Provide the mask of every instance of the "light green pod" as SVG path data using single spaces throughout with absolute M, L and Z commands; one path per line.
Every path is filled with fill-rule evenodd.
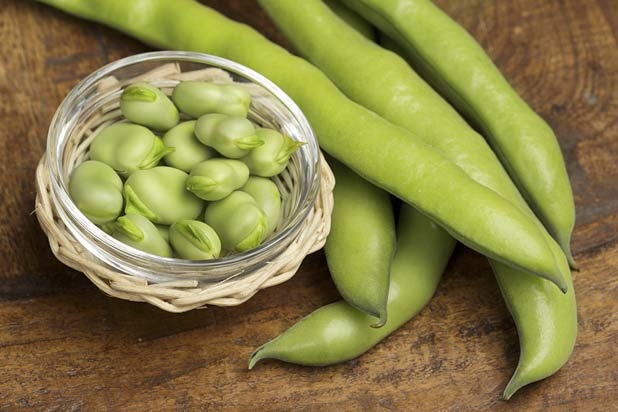
M 233 84 L 217 84 L 200 81 L 185 81 L 178 84 L 175 88 L 172 94 L 172 99 L 179 109 L 190 116 L 196 118 L 209 113 L 219 113 L 234 116 L 239 116 L 246 117 L 251 100 L 249 92 L 243 87 Z
M 170 242 L 178 257 L 185 259 L 204 260 L 214 259 L 219 256 L 221 249 L 221 242 L 216 232 L 206 223 L 194 220 L 182 220 L 173 224 L 170 228 Z
M 167 131 L 176 125 L 179 121 L 179 115 L 178 110 L 169 98 L 158 88 L 146 83 L 137 83 L 127 87 L 123 92 L 120 99 L 120 108 L 123 115 L 132 122 L 143 125 L 157 131 Z
M 375 40 L 376 34 L 374 27 L 370 23 L 357 13 L 340 2 L 340 0 L 324 0 L 324 3 L 341 19 L 347 24 L 352 27 L 366 38 L 370 40 Z
M 185 189 L 185 185 L 188 175 L 180 170 L 164 166 L 160 166 L 151 169 L 137 171 L 128 178 L 124 186 L 124 192 L 126 203 L 125 214 L 138 214 L 144 216 L 155 223 L 169 225 L 184 219 L 194 219 L 198 217 L 203 209 L 204 202 Z
M 258 128 L 256 131 L 256 136 L 265 143 L 254 149 L 241 159 L 249 168 L 251 174 L 264 177 L 272 177 L 282 172 L 287 166 L 291 155 L 304 143 L 293 140 L 289 136 L 282 134 L 275 130 L 266 128 Z
M 416 70 L 457 109 L 467 116 L 468 120 L 481 131 L 492 146 L 513 180 L 538 216 L 561 246 L 571 265 L 576 265 L 571 255 L 570 240 L 575 221 L 575 211 L 572 190 L 560 147 L 552 129 L 519 95 L 508 82 L 479 43 L 461 26 L 430 0 L 343 0 L 345 4 L 358 12 L 395 40 L 404 51 Z
M 270 179 L 256 176 L 250 176 L 244 186 L 241 187 L 240 190 L 252 196 L 266 216 L 267 220 L 265 238 L 274 232 L 281 216 L 281 195 L 276 185 Z
M 155 167 L 164 156 L 170 153 L 175 149 L 166 147 L 161 140 L 145 127 L 129 123 L 116 123 L 104 128 L 95 138 L 91 144 L 89 154 L 91 159 L 100 161 L 110 166 L 121 175 L 126 177 L 137 170 L 149 169 Z
M 262 145 L 263 141 L 257 137 L 255 128 L 249 120 L 240 116 L 230 116 L 222 114 L 206 114 L 199 118 L 195 127 L 195 134 L 200 142 L 213 148 L 226 157 L 236 159 L 243 157 L 253 149 Z
M 195 136 L 194 132 L 196 121 L 187 121 L 179 124 L 168 131 L 162 138 L 163 142 L 167 147 L 174 148 L 174 151 L 166 155 L 164 159 L 166 164 L 172 167 L 182 170 L 186 172 L 190 172 L 191 168 L 202 161 L 216 157 L 217 153 L 213 149 L 206 146 L 199 142 Z
M 333 171 L 336 182 L 334 190 L 334 205 L 331 221 L 331 229 L 324 248 L 327 262 L 333 281 L 341 295 L 352 306 L 378 318 L 373 327 L 383 326 L 387 319 L 387 303 L 389 291 L 389 273 L 396 246 L 395 223 L 389 194 L 368 182 L 334 159 L 329 158 L 328 161 Z
M 193 167 L 189 177 L 186 182 L 186 188 L 198 197 L 208 201 L 214 201 L 223 199 L 235 190 L 239 189 L 246 183 L 249 176 L 249 170 L 245 164 L 238 160 L 219 158 L 215 158 L 200 163 Z
M 171 247 L 161 235 L 154 224 L 149 220 L 143 216 L 134 214 L 128 214 L 118 218 L 113 226 L 112 232 L 112 236 L 118 240 L 130 246 L 148 253 L 164 257 L 172 257 L 173 253 Z
M 438 286 L 442 274 L 456 243 L 446 232 L 409 206 L 404 205 L 401 210 L 398 227 L 397 249 L 391 266 L 390 283 L 387 308 L 389 315 L 385 324 L 380 328 L 369 327 L 376 321 L 374 317 L 358 310 L 342 300 L 322 307 L 302 319 L 279 336 L 256 349 L 250 357 L 249 369 L 253 368 L 259 360 L 271 358 L 297 364 L 315 366 L 326 366 L 346 361 L 357 357 L 364 353 L 417 314 L 428 303 Z
M 256 202 L 249 194 L 239 191 L 235 191 L 224 199 L 210 203 L 207 207 L 204 216 L 204 221 L 215 229 L 220 238 L 223 249 L 227 251 L 235 251 L 240 252 L 252 249 L 256 247 L 263 241 L 266 231 L 266 215 L 261 211 Z
M 83 163 L 76 167 L 71 174 L 69 181 L 69 194 L 71 198 L 80 211 L 90 220 L 97 225 L 103 225 L 114 220 L 121 214 L 123 205 L 122 186 L 122 182 L 120 178 L 112 168 L 104 163 L 90 160 Z

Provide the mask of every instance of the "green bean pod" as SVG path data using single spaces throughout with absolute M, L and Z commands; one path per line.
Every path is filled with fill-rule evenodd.
M 255 128 L 249 120 L 240 116 L 230 116 L 222 114 L 207 114 L 200 117 L 197 121 L 195 128 L 195 134 L 200 142 L 213 148 L 224 156 L 229 158 L 236 159 L 240 158 L 248 154 L 252 150 L 260 146 L 265 142 L 257 137 Z
M 218 113 L 233 116 L 247 117 L 251 100 L 251 96 L 247 90 L 239 85 L 231 84 L 217 84 L 200 81 L 184 81 L 176 85 L 172 94 L 172 99 L 179 109 L 190 116 L 196 118 L 209 113 Z
M 445 231 L 408 206 L 403 206 L 399 216 L 397 247 L 391 267 L 387 310 L 389 315 L 385 324 L 380 328 L 369 327 L 376 321 L 373 317 L 356 309 L 344 301 L 335 302 L 318 309 L 300 321 L 276 338 L 258 348 L 250 357 L 249 369 L 251 369 L 262 359 L 272 358 L 292 363 L 313 366 L 325 366 L 350 360 L 364 353 L 417 314 L 429 301 L 433 295 L 456 243 Z
M 248 167 L 252 175 L 264 177 L 272 177 L 282 172 L 287 166 L 290 158 L 296 150 L 305 143 L 292 140 L 290 137 L 275 130 L 266 128 L 256 128 L 255 135 L 264 143 L 252 150 L 245 156 L 241 159 Z
M 356 308 L 379 319 L 373 326 L 382 327 L 387 319 L 387 306 L 390 268 L 396 244 L 395 224 L 390 197 L 387 193 L 366 181 L 335 160 L 328 159 L 336 180 L 334 192 L 334 207 L 331 219 L 331 229 L 325 245 L 325 253 L 331 277 L 344 300 Z
M 179 115 L 178 110 L 168 97 L 158 88 L 146 83 L 134 83 L 123 90 L 120 100 L 120 108 L 123 115 L 129 120 L 157 131 L 167 131 L 179 123 Z
M 443 227 L 453 236 L 471 248 L 509 265 L 549 278 L 560 279 L 559 269 L 543 235 L 527 216 L 493 191 L 477 183 L 435 149 L 420 141 L 417 136 L 387 121 L 378 115 L 346 98 L 325 75 L 304 60 L 293 56 L 246 25 L 236 23 L 195 1 L 179 0 L 172 3 L 162 0 L 134 3 L 118 0 L 99 2 L 91 0 L 44 0 L 44 2 L 77 15 L 105 23 L 156 46 L 204 52 L 228 58 L 262 73 L 284 90 L 301 107 L 320 139 L 321 148 L 363 177 L 412 205 Z M 142 17 L 136 20 L 129 17 L 137 14 Z M 147 3 L 149 12 L 142 13 Z
M 281 217 L 281 195 L 279 190 L 273 181 L 267 178 L 255 176 L 250 176 L 245 184 L 239 190 L 244 192 L 252 196 L 261 210 L 263 211 L 266 217 L 266 228 L 264 237 L 266 238 L 272 234 L 276 228 Z
M 152 222 L 141 215 L 128 214 L 118 218 L 114 224 L 111 233 L 113 237 L 130 246 L 148 253 L 164 257 L 172 257 L 173 253 L 171 248 L 167 242 L 161 235 L 158 230 Z
M 129 123 L 116 123 L 102 129 L 93 140 L 89 149 L 90 158 L 107 164 L 122 176 L 127 176 L 136 171 L 154 168 L 164 156 L 175 150 L 165 146 L 161 139 L 153 134 L 150 130 L 143 126 Z
M 121 214 L 123 206 L 122 188 L 123 186 L 121 179 L 111 167 L 101 162 L 90 160 L 82 163 L 75 168 L 70 175 L 69 184 L 69 194 L 71 198 L 80 211 L 90 220 L 97 225 L 103 225 L 107 223 L 112 222 Z
M 340 18 L 366 38 L 373 41 L 376 37 L 376 32 L 372 24 L 371 24 L 357 13 L 345 5 L 339 0 L 324 0 L 324 3 Z
M 151 169 L 134 172 L 126 181 L 124 187 L 125 202 L 125 214 L 138 214 L 144 216 L 155 223 L 169 225 L 181 220 L 192 220 L 197 218 L 203 209 L 205 203 L 186 189 L 187 174 L 177 169 L 164 166 L 160 166 Z
M 168 154 L 164 157 L 165 163 L 170 166 L 181 170 L 188 173 L 197 164 L 208 159 L 218 156 L 215 150 L 206 146 L 199 142 L 195 136 L 194 132 L 196 121 L 185 121 L 172 128 L 163 136 L 162 141 L 167 147 L 174 148 L 174 151 Z
M 192 220 L 182 220 L 171 225 L 169 232 L 169 237 L 172 248 L 181 259 L 206 260 L 218 258 L 221 250 L 221 243 L 219 237 L 212 227 L 203 222 Z
M 573 195 L 563 157 L 555 135 L 546 122 L 534 112 L 510 85 L 482 48 L 469 33 L 429 0 L 342 0 L 350 7 L 358 12 L 391 37 L 407 52 L 407 56 L 425 78 L 475 124 L 489 141 L 513 179 L 535 211 L 561 246 L 573 266 L 570 247 L 570 240 L 575 220 Z
M 446 102 L 412 71 L 402 59 L 368 41 L 341 22 L 320 3 L 313 0 L 306 0 L 301 4 L 294 2 L 261 0 L 261 2 L 299 51 L 325 71 L 346 94 L 389 120 L 418 134 L 425 141 L 438 149 L 480 183 L 492 189 L 517 205 L 542 229 L 542 225 L 534 216 L 486 142 Z M 515 270 L 497 262 L 490 262 L 519 332 L 521 348 L 520 365 L 504 395 L 508 397 L 521 386 L 554 373 L 566 362 L 574 345 L 576 334 L 576 306 L 568 263 L 556 242 L 546 232 L 546 238 L 558 262 L 569 289 L 566 296 L 528 273 Z M 353 74 L 346 70 L 345 62 L 353 59 L 359 63 Z
M 564 295 L 541 279 L 506 267 L 496 270 L 495 263 L 491 262 L 502 294 L 516 325 L 520 343 L 520 355 L 517 369 L 504 390 L 503 397 L 508 400 L 519 389 L 528 384 L 545 378 L 557 372 L 568 360 L 573 350 L 577 334 L 577 309 L 573 284 L 570 274 L 567 279 L 569 288 Z
M 210 203 L 207 207 L 204 214 L 204 221 L 214 229 L 220 238 L 223 249 L 229 252 L 235 251 L 240 252 L 246 251 L 256 247 L 263 241 L 266 231 L 266 216 L 259 208 L 254 198 L 248 194 L 240 191 L 234 191 L 224 199 Z

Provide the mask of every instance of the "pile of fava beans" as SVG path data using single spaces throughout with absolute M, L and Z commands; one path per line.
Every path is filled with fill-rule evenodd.
M 119 106 L 124 118 L 99 130 L 89 148 L 89 159 L 77 166 L 69 177 L 69 194 L 75 204 L 86 217 L 112 236 L 130 246 L 155 255 L 200 260 L 213 259 L 229 254 L 246 251 L 258 247 L 275 229 L 281 216 L 281 194 L 271 178 L 286 169 L 291 155 L 303 144 L 273 129 L 256 127 L 247 117 L 251 96 L 241 85 L 186 81 L 175 86 L 170 99 L 163 91 L 147 83 L 132 84 L 123 91 Z

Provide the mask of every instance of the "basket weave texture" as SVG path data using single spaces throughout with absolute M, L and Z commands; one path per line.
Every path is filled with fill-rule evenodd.
M 263 266 L 240 277 L 235 277 L 215 283 L 208 283 L 187 279 L 172 280 L 158 283 L 122 272 L 104 263 L 91 254 L 73 236 L 61 221 L 51 194 L 51 178 L 44 154 L 36 170 L 36 198 L 35 211 L 41 227 L 47 236 L 52 252 L 61 262 L 83 273 L 101 290 L 108 295 L 126 300 L 149 303 L 169 312 L 179 313 L 209 305 L 222 306 L 234 306 L 245 302 L 262 289 L 280 284 L 290 279 L 297 271 L 306 255 L 322 248 L 330 229 L 330 218 L 333 206 L 334 177 L 325 160 L 320 156 L 321 185 L 314 205 L 290 244 L 281 254 Z M 111 90 L 119 89 L 124 85 L 138 81 L 183 80 L 205 80 L 219 82 L 233 81 L 226 72 L 218 69 L 207 69 L 188 72 L 182 72 L 177 64 L 166 64 L 128 81 L 121 82 L 112 77 L 103 80 L 100 87 Z M 93 132 L 102 125 L 118 119 L 120 114 L 116 107 L 102 107 L 100 113 L 70 137 L 64 155 L 67 176 L 73 167 L 85 160 L 88 146 L 93 137 Z

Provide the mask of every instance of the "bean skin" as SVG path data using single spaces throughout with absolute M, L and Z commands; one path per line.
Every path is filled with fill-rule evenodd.
M 534 112 L 509 84 L 482 48 L 469 33 L 429 0 L 344 0 L 345 4 L 360 13 L 395 40 L 406 52 L 410 60 L 428 82 L 445 96 L 481 130 L 499 156 L 511 176 L 535 211 L 561 246 L 573 266 L 575 265 L 571 255 L 570 240 L 575 220 L 573 195 L 563 157 L 555 135 L 546 122 Z
M 262 359 L 272 358 L 303 365 L 322 366 L 343 362 L 355 358 L 368 350 L 406 322 L 419 312 L 433 296 L 456 242 L 442 229 L 408 206 L 404 205 L 401 210 L 398 225 L 397 249 L 391 266 L 389 294 L 387 310 L 390 316 L 382 328 L 369 328 L 375 321 L 373 317 L 356 309 L 344 301 L 339 301 L 318 309 L 301 320 L 276 338 L 258 348 L 251 356 L 249 363 L 250 370 Z
M 346 98 L 325 75 L 302 59 L 293 56 L 249 27 L 232 21 L 195 1 L 183 0 L 172 2 L 157 0 L 135 3 L 117 0 L 102 2 L 91 0 L 45 0 L 44 2 L 77 15 L 105 23 L 155 46 L 205 52 L 234 60 L 266 75 L 295 100 L 314 127 L 323 149 L 366 179 L 402 199 L 442 226 L 453 236 L 473 249 L 511 266 L 524 269 L 550 279 L 565 289 L 565 284 L 554 258 L 541 233 L 526 215 L 494 192 L 470 179 L 468 175 L 438 152 L 410 133 Z M 136 13 L 140 15 L 139 19 L 131 18 Z

